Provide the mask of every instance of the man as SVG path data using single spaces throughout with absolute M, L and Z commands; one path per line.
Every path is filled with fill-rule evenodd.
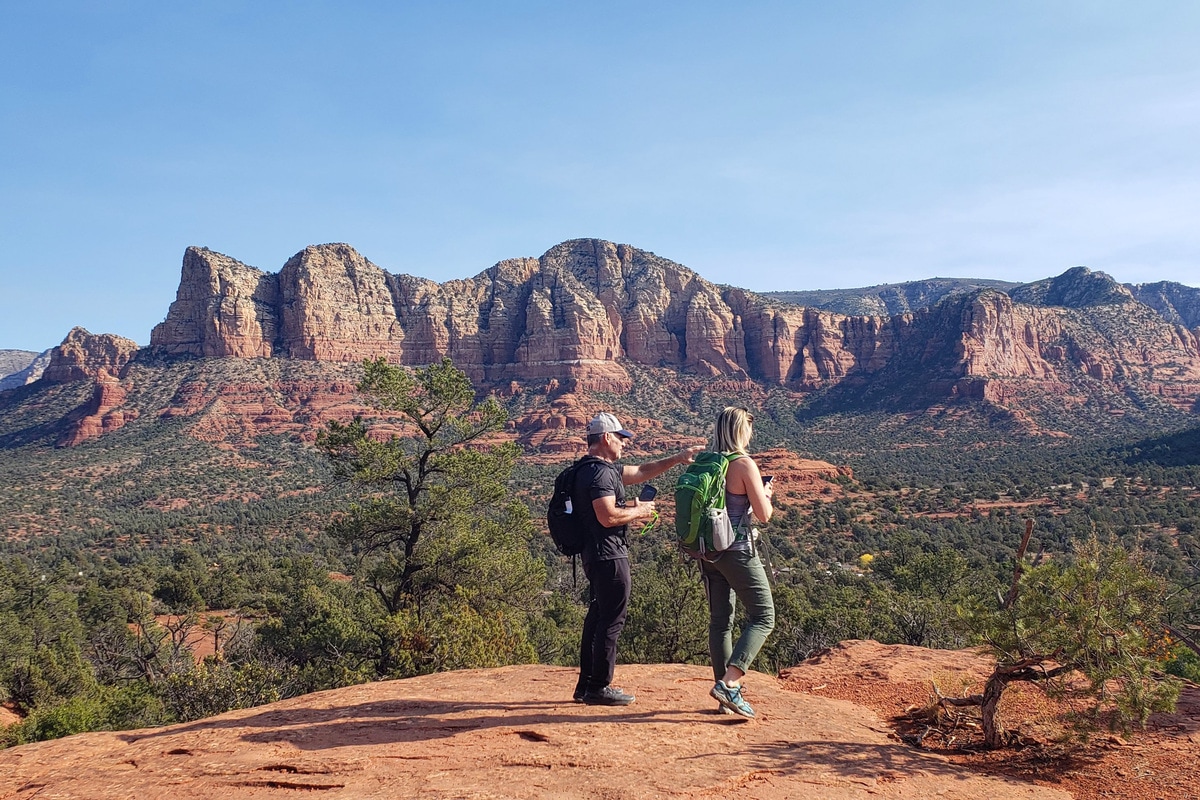
M 617 640 L 625 622 L 631 584 L 628 551 L 628 526 L 648 522 L 655 512 L 654 501 L 625 500 L 624 487 L 648 481 L 677 465 L 691 462 L 705 447 L 695 446 L 668 457 L 636 467 L 616 464 L 633 433 L 625 429 L 612 413 L 601 412 L 591 420 L 587 429 L 588 455 L 576 473 L 572 501 L 576 513 L 582 513 L 590 534 L 581 557 L 584 572 L 589 582 L 591 599 L 584 624 L 580 655 L 580 674 L 573 699 L 587 704 L 620 706 L 632 703 L 635 697 L 611 685 L 616 661 Z

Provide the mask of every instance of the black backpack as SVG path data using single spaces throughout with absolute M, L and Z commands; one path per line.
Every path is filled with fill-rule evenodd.
M 558 551 L 565 556 L 576 556 L 583 552 L 590 533 L 584 515 L 575 513 L 571 506 L 576 476 L 579 468 L 587 462 L 602 460 L 592 456 L 588 456 L 575 462 L 563 470 L 555 479 L 554 490 L 547 509 L 547 522 L 550 535 Z

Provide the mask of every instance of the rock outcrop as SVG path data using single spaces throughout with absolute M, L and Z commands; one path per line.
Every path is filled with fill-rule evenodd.
M 165 321 L 154 328 L 151 334 L 151 344 L 173 354 L 190 354 L 209 357 L 232 356 L 246 358 L 272 356 L 278 336 L 280 307 L 279 275 L 268 274 L 206 248 L 190 247 L 185 252 L 179 289 Z
M 140 416 L 136 408 L 121 409 L 128 395 L 128 389 L 121 385 L 120 381 L 102 368 L 95 377 L 95 387 L 90 402 L 71 416 L 68 427 L 58 442 L 58 446 L 74 446 L 118 429 Z
M 111 334 L 92 334 L 82 327 L 76 327 L 70 331 L 62 343 L 51 351 L 50 363 L 41 378 L 49 383 L 68 383 L 76 381 L 94 379 L 102 372 L 112 376 L 120 376 L 123 370 L 140 349 L 134 341 Z
M 683 266 L 627 245 L 583 238 L 558 245 L 540 257 L 505 260 L 473 278 L 443 283 L 388 273 L 342 243 L 307 247 L 273 276 L 202 248 L 187 250 L 179 293 L 166 319 L 152 333 L 151 344 L 167 353 L 201 356 L 275 357 L 340 362 L 384 356 L 394 363 L 420 366 L 448 356 L 481 385 L 560 381 L 565 390 L 624 392 L 632 385 L 625 363 L 664 367 L 694 375 L 783 385 L 799 391 L 817 391 L 849 381 L 856 385 L 879 384 L 878 392 L 910 391 L 919 382 L 924 396 L 973 397 L 1003 403 L 1037 383 L 1055 394 L 1083 378 L 1104 382 L 1110 390 L 1154 393 L 1188 411 L 1200 396 L 1200 345 L 1178 308 L 1188 308 L 1186 293 L 1174 292 L 1169 310 L 1181 321 L 1173 323 L 1107 276 L 1078 266 L 1059 276 L 1008 290 L 947 280 L 909 288 L 912 303 L 939 296 L 938 304 L 895 315 L 850 315 L 787 304 L 775 298 L 710 283 Z
M 49 384 L 63 384 L 92 380 L 94 387 L 91 399 L 67 417 L 67 424 L 58 440 L 58 446 L 72 446 L 122 427 L 126 422 L 137 417 L 138 413 L 135 409 L 121 410 L 129 390 L 120 381 L 127 367 L 140 350 L 134 341 L 111 334 L 92 334 L 80 326 L 70 331 L 62 343 L 50 351 L 48 363 L 40 379 Z
M 560 798 L 623 798 L 740 797 L 770 800 L 799 797 L 968 798 L 1067 800 L 1070 792 L 1024 779 L 988 775 L 903 743 L 875 713 L 851 702 L 786 689 L 780 680 L 753 671 L 747 678 L 760 719 L 750 723 L 715 714 L 708 694 L 712 670 L 693 665 L 618 666 L 617 681 L 638 696 L 636 704 L 622 708 L 587 707 L 570 701 L 576 670 L 561 667 L 521 666 L 451 672 L 335 689 L 160 729 L 89 733 L 0 751 L 0 797 L 23 797 L 29 793 L 58 798 L 249 798 L 299 795 L 351 798 L 417 797 Z

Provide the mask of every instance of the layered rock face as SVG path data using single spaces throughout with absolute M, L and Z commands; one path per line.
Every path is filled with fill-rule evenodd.
M 154 328 L 151 334 L 151 346 L 160 347 L 167 352 L 212 357 L 269 357 L 273 355 L 279 331 L 280 296 L 278 275 L 268 274 L 223 255 L 204 248 L 189 247 L 184 256 L 180 286 L 165 321 Z
M 307 248 L 287 262 L 278 277 L 280 330 L 279 335 L 280 352 L 287 357 L 323 361 L 353 361 L 380 355 L 397 356 L 402 350 L 404 332 L 397 319 L 396 306 L 386 272 L 368 261 L 347 245 L 328 245 Z
M 92 398 L 89 403 L 72 415 L 67 428 L 58 441 L 58 446 L 72 447 L 123 427 L 126 423 L 138 418 L 139 412 L 134 408 L 124 409 L 120 408 L 128 396 L 128 389 L 121 385 L 120 381 L 102 368 L 95 377 L 95 384 Z
M 60 384 L 81 381 L 91 381 L 95 384 L 91 401 L 70 415 L 67 427 L 57 443 L 61 446 L 73 446 L 119 428 L 139 415 L 135 409 L 121 410 L 128 391 L 121 381 L 126 368 L 139 351 L 138 345 L 131 340 L 110 334 L 92 334 L 79 326 L 71 330 L 62 343 L 50 352 L 50 362 L 42 376 L 43 382 Z
M 151 344 L 165 352 L 201 356 L 281 357 L 341 362 L 384 356 L 394 363 L 420 366 L 448 356 L 479 384 L 560 381 L 566 389 L 623 392 L 632 384 L 623 362 L 665 367 L 697 375 L 781 384 L 803 392 L 847 382 L 902 380 L 906 391 L 919 381 L 933 394 L 974 396 L 1000 402 L 1033 380 L 1055 393 L 1082 375 L 1123 388 L 1135 383 L 1188 410 L 1200 395 L 1200 357 L 1196 331 L 1168 320 L 1104 274 L 1077 267 L 1057 277 L 1005 291 L 994 288 L 949 291 L 938 305 L 892 316 L 856 316 L 792 305 L 736 288 L 716 286 L 682 266 L 631 246 L 584 238 L 560 244 L 540 257 L 505 260 L 471 279 L 442 283 L 387 273 L 344 244 L 309 246 L 273 276 L 208 250 L 192 248 L 185 254 L 182 283 L 166 320 L 154 329 Z
M 289 260 L 275 277 L 210 251 L 193 248 L 186 253 L 180 289 L 166 320 L 152 331 L 151 345 L 169 353 L 198 355 L 279 356 L 314 360 L 351 361 L 382 356 L 401 364 L 425 364 L 448 356 L 478 381 L 568 379 L 585 388 L 621 390 L 629 386 L 628 376 L 615 360 L 621 358 L 689 369 L 712 375 L 745 373 L 742 336 L 718 288 L 679 266 L 628 246 L 583 239 L 555 247 L 539 259 L 505 260 L 473 279 L 440 284 L 409 276 L 392 276 L 344 244 L 311 246 Z
M 41 378 L 50 383 L 67 383 L 75 381 L 94 379 L 102 372 L 111 375 L 120 375 L 124 368 L 138 352 L 139 348 L 135 341 L 111 334 L 92 334 L 82 327 L 76 327 L 70 331 L 62 343 L 52 350 L 49 364 Z
M 853 370 L 879 368 L 895 351 L 898 320 L 851 317 L 768 302 L 750 293 L 711 284 L 686 268 L 633 247 L 596 240 L 576 240 L 554 247 L 540 258 L 505 260 L 472 279 L 439 284 L 419 278 L 389 275 L 346 245 L 311 246 L 290 259 L 278 275 L 270 275 L 208 250 L 192 248 L 186 253 L 180 289 L 166 320 L 154 329 L 150 345 L 169 353 L 201 356 L 284 357 L 331 361 L 352 361 L 382 356 L 400 364 L 423 365 L 448 356 L 480 383 L 561 380 L 578 389 L 626 391 L 631 383 L 620 359 L 707 375 L 763 380 L 811 388 L 838 381 Z

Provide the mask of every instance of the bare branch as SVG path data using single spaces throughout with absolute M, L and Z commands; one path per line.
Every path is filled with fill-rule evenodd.
M 1001 606 L 1004 610 L 1010 608 L 1016 599 L 1019 587 L 1019 581 L 1023 571 L 1023 561 L 1033 530 L 1034 522 L 1033 518 L 1026 520 L 1026 528 L 1015 557 L 1013 578 L 1010 589 Z

